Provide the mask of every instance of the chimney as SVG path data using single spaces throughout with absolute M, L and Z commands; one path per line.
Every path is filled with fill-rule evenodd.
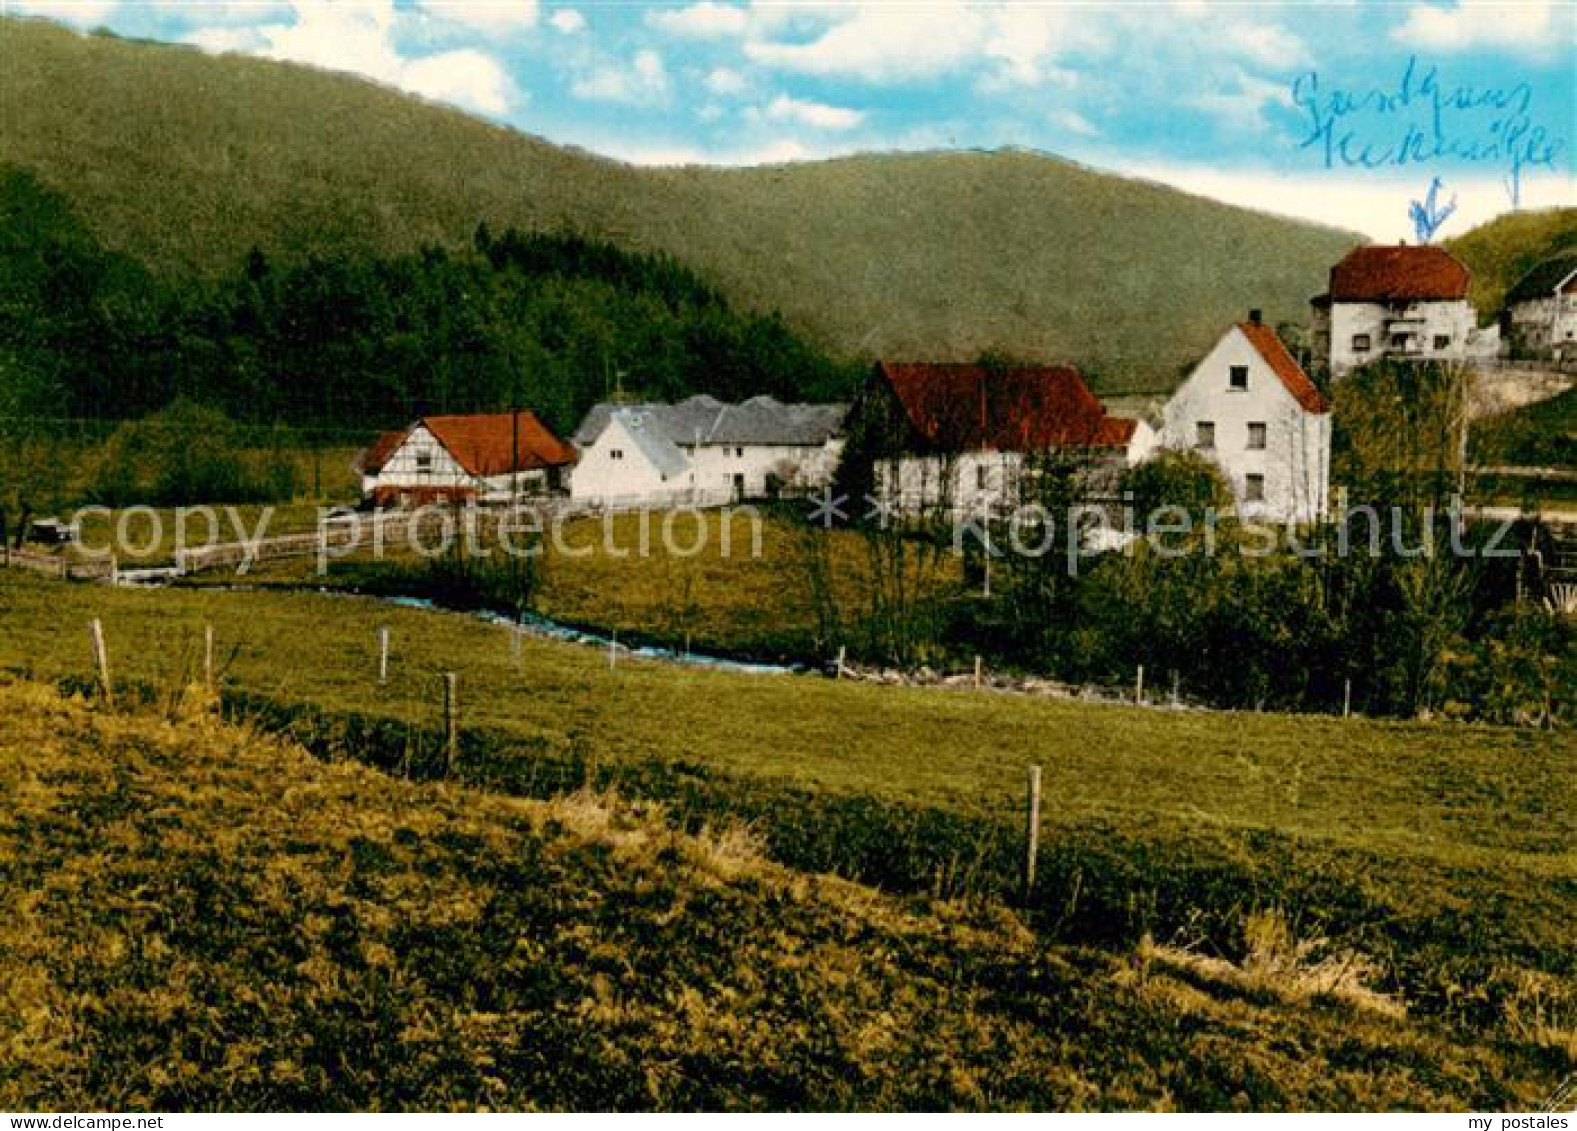
M 1249 312 L 1249 322 L 1254 325 L 1260 325 L 1262 321 L 1262 310 L 1258 308 L 1252 308 Z

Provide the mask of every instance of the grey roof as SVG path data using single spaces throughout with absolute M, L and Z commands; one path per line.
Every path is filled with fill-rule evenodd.
M 816 446 L 822 444 L 839 433 L 847 408 L 839 404 L 785 404 L 763 394 L 738 404 L 727 404 L 707 395 L 697 395 L 675 404 L 620 405 L 606 402 L 596 405 L 588 413 L 574 435 L 574 443 L 583 447 L 595 442 L 614 414 L 640 414 L 649 430 L 666 438 L 672 444 L 683 444 Z
M 657 420 L 643 408 L 632 406 L 621 406 L 614 409 L 610 417 L 619 421 L 651 464 L 665 477 L 683 472 L 688 465 L 685 455 L 666 434 Z
M 1507 306 L 1520 302 L 1550 297 L 1558 286 L 1577 270 L 1577 248 L 1571 248 L 1559 253 L 1536 266 L 1521 278 L 1508 292 L 1505 302 Z

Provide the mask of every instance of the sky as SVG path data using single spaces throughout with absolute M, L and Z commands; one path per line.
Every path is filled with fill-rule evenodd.
M 515 0 L 0 0 L 3 10 L 221 52 L 242 52 L 352 73 L 549 139 L 639 164 L 755 164 L 822 159 L 856 152 L 1018 148 L 1036 150 L 1257 208 L 1326 222 L 1386 240 L 1447 237 L 1513 208 L 1577 205 L 1577 0 L 1358 0 L 1276 4 L 1168 0 L 1148 3 L 809 3 L 702 1 L 688 4 Z

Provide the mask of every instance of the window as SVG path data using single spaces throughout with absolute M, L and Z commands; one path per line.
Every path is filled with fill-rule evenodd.
M 1247 449 L 1252 450 L 1264 450 L 1267 445 L 1267 425 L 1263 422 L 1250 422 L 1247 426 Z
M 1352 348 L 1354 352 L 1366 352 L 1370 350 L 1371 346 L 1371 339 L 1369 334 L 1355 334 L 1352 338 Z
M 1244 481 L 1244 498 L 1246 502 L 1264 502 L 1265 492 L 1264 476 L 1260 474 L 1247 474 Z
M 1389 344 L 1391 349 L 1400 351 L 1408 349 L 1411 341 L 1411 335 L 1404 333 L 1395 333 L 1390 335 L 1389 340 Z
M 978 465 L 976 471 L 977 490 L 986 490 L 989 486 L 989 469 L 984 465 Z
M 1237 391 L 1248 390 L 1248 367 L 1244 365 L 1234 365 L 1229 368 L 1229 388 Z
M 1449 349 L 1451 342 L 1451 336 L 1438 334 L 1434 336 L 1434 349 L 1438 351 Z
M 1211 421 L 1201 421 L 1196 424 L 1196 447 L 1202 450 L 1210 450 L 1215 448 L 1215 424 Z
M 425 476 L 431 474 L 433 469 L 433 457 L 431 453 L 426 451 L 416 453 L 414 459 L 416 474 Z
M 735 454 L 736 458 L 743 458 L 745 453 L 743 447 L 735 447 Z
M 620 449 L 609 449 L 609 460 L 622 460 L 624 457 L 624 452 Z

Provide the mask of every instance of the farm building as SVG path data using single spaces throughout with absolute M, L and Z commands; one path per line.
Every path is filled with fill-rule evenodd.
M 883 496 L 901 510 L 912 511 L 939 506 L 958 513 L 997 510 L 1031 500 L 1039 456 L 1070 456 L 1084 462 L 1097 492 L 1112 488 L 1119 469 L 1147 455 L 1156 438 L 1153 429 L 1139 420 L 1110 416 L 1076 369 L 1066 366 L 1040 366 L 883 362 L 876 365 L 850 425 L 851 487 Z
M 701 394 L 675 404 L 598 404 L 591 409 L 573 437 L 581 453 L 570 484 L 571 498 L 604 505 L 661 501 L 707 504 L 806 492 L 828 483 L 842 448 L 841 429 L 846 407 L 832 404 L 786 404 L 762 395 L 736 405 Z
M 559 492 L 577 456 L 573 447 L 558 438 L 530 412 L 426 416 L 403 430 L 383 433 L 355 462 L 362 477 L 362 493 L 380 506 L 459 500 L 503 500 Z
M 1577 358 L 1577 249 L 1572 249 L 1539 264 L 1514 285 L 1507 295 L 1501 329 L 1511 357 L 1520 359 L 1561 360 Z
M 1303 522 L 1319 517 L 1327 505 L 1332 419 L 1327 401 L 1271 328 L 1253 310 L 1248 321 L 1232 326 L 1192 371 L 1163 408 L 1162 443 L 1172 449 L 1195 449 L 1219 465 L 1232 489 L 1240 513 L 1246 517 Z
M 1331 269 L 1329 292 L 1312 299 L 1315 354 L 1334 378 L 1362 365 L 1386 357 L 1420 360 L 1466 360 L 1470 351 L 1470 338 L 1476 335 L 1476 315 L 1468 298 L 1469 270 L 1441 247 L 1400 245 L 1363 246 L 1353 250 Z

